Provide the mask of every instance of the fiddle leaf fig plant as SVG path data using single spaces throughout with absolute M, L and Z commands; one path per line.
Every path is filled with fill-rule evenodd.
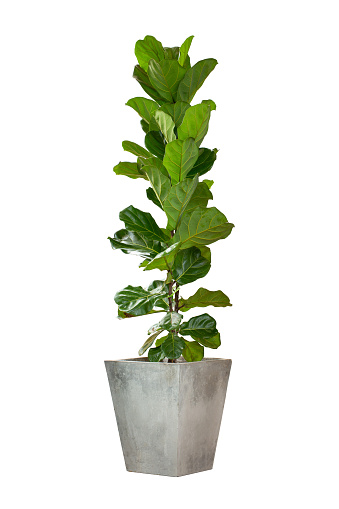
M 213 168 L 218 150 L 202 147 L 208 129 L 212 111 L 217 109 L 213 100 L 203 100 L 200 104 L 190 105 L 195 95 L 218 62 L 210 57 L 192 65 L 188 54 L 194 36 L 188 37 L 180 47 L 165 48 L 154 36 L 147 36 L 135 44 L 135 53 L 138 63 L 135 67 L 133 76 L 150 98 L 135 97 L 125 103 L 139 115 L 141 127 L 145 135 L 144 148 L 133 141 L 123 141 L 122 145 L 124 150 L 136 156 L 136 161 L 119 163 L 114 168 L 115 173 L 133 179 L 144 179 L 148 185 L 146 192 L 147 198 L 164 212 L 164 224 L 158 225 L 152 215 L 131 205 L 121 211 L 119 217 L 125 226 L 109 238 L 112 249 L 139 256 L 143 259 L 139 266 L 145 271 L 156 269 L 164 272 L 163 279 L 151 282 L 147 288 L 129 285 L 117 292 L 114 299 L 118 307 L 118 317 L 122 319 L 158 313 L 165 313 L 148 329 L 148 337 L 139 350 L 139 356 L 148 351 L 149 362 L 159 362 L 165 359 L 172 363 L 182 355 L 187 362 L 203 360 L 205 347 L 215 349 L 220 346 L 220 338 L 215 319 L 205 312 L 183 322 L 183 313 L 194 308 L 231 306 L 230 300 L 221 290 L 211 291 L 201 287 L 192 295 L 184 298 L 180 295 L 182 287 L 206 276 L 211 267 L 211 253 L 209 245 L 229 236 L 234 226 L 220 210 L 208 204 L 213 198 L 211 190 L 213 180 L 199 179 Z

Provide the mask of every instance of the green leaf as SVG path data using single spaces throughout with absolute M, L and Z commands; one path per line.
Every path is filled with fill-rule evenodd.
M 204 183 L 208 186 L 209 190 L 211 188 L 214 183 L 214 181 L 212 180 L 204 179 L 203 182 Z
M 216 349 L 221 345 L 220 337 L 220 333 L 217 333 L 216 335 L 211 338 L 200 338 L 196 340 L 202 345 L 209 348 Z
M 151 240 L 146 236 L 139 232 L 135 232 L 122 229 L 114 234 L 114 238 L 108 237 L 111 243 L 112 249 L 120 249 L 123 253 L 128 254 L 133 254 L 138 255 L 145 258 L 149 260 L 153 259 L 158 253 L 164 251 L 165 244 L 156 240 Z
M 142 171 L 144 166 L 153 166 L 157 168 L 161 173 L 167 177 L 169 177 L 169 176 L 168 172 L 163 164 L 162 160 L 155 156 L 152 156 L 147 158 L 141 157 L 138 158 L 138 164 L 139 164 Z
M 165 330 L 170 331 L 174 329 L 177 329 L 180 324 L 183 317 L 183 315 L 179 313 L 175 312 L 169 312 L 157 323 L 151 327 L 148 331 L 149 335 L 159 330 Z
M 220 290 L 216 291 L 210 291 L 204 288 L 199 288 L 195 294 L 187 299 L 181 299 L 179 304 L 181 311 L 187 311 L 190 309 L 197 307 L 205 307 L 209 306 L 220 307 L 226 307 L 232 305 L 228 297 Z
M 164 49 L 165 59 L 174 60 L 178 60 L 179 54 L 179 47 L 175 47 L 169 48 L 171 47 L 165 47 Z
M 165 55 L 163 47 L 160 41 L 158 41 L 155 37 L 147 35 L 143 40 L 137 40 L 135 47 L 135 55 L 138 61 L 141 68 L 147 72 L 150 60 L 153 59 L 157 61 L 164 59 Z
M 148 337 L 138 352 L 139 356 L 143 355 L 144 352 L 149 348 L 150 348 L 157 337 L 162 331 L 163 330 L 159 330 L 153 334 L 149 337 Z
M 157 132 L 153 131 L 146 133 L 145 140 L 145 145 L 150 152 L 160 159 L 163 159 L 165 152 L 165 145 L 162 136 Z
M 214 197 L 205 182 L 199 182 L 187 206 L 186 211 L 188 213 L 192 211 L 198 207 L 206 208 L 208 201 Z
M 143 130 L 146 134 L 149 132 L 149 124 L 143 119 L 141 119 L 140 122 L 141 126 Z
M 167 336 L 163 336 L 157 339 L 155 343 L 156 348 L 157 347 L 161 345 L 168 337 L 168 334 Z
M 139 171 L 137 164 L 138 163 L 124 162 L 119 162 L 119 164 L 114 167 L 113 170 L 116 174 L 117 175 L 122 175 L 135 179 L 140 178 L 147 179 L 147 178 L 143 173 Z
M 176 359 L 180 357 L 183 349 L 185 347 L 185 343 L 184 339 L 173 333 L 170 333 L 167 338 L 161 345 L 161 349 L 166 358 L 172 359 Z
M 190 248 L 179 251 L 172 267 L 172 275 L 175 281 L 181 286 L 195 281 L 200 278 L 205 277 L 209 271 L 211 266 L 210 262 L 203 257 L 199 249 L 195 247 Z
M 187 59 L 189 50 L 194 36 L 191 36 L 187 38 L 181 46 L 180 49 L 180 54 L 179 59 L 178 61 L 181 66 L 185 67 L 185 68 L 189 66 L 189 62 Z
M 163 104 L 159 110 L 171 116 L 171 117 L 174 122 L 176 127 L 180 126 L 183 120 L 186 110 L 191 107 L 190 104 L 180 101 L 179 101 L 175 103 L 167 103 Z
M 193 362 L 200 361 L 203 359 L 204 355 L 204 347 L 195 341 L 191 342 L 185 340 L 185 347 L 182 352 L 182 354 L 184 358 L 187 362 Z
M 205 104 L 199 104 L 192 106 L 186 111 L 182 124 L 178 128 L 178 140 L 185 140 L 188 138 L 193 138 L 197 146 L 200 146 L 206 134 L 207 134 L 210 116 L 210 107 Z
M 200 245 L 199 248 L 201 252 L 201 255 L 205 258 L 210 262 L 211 262 L 211 251 L 209 247 Z
M 154 269 L 165 270 L 169 270 L 171 267 L 176 254 L 180 248 L 180 242 L 173 244 L 157 255 L 152 259 L 150 263 L 148 263 L 144 269 L 145 271 Z
M 188 173 L 193 167 L 198 157 L 198 149 L 193 138 L 189 138 L 184 140 L 175 140 L 167 144 L 165 149 L 165 153 L 163 161 L 164 165 L 171 176 L 172 185 L 176 184 L 184 179 Z
M 169 60 L 165 59 L 158 62 L 154 59 L 149 61 L 148 74 L 151 84 L 166 101 L 171 102 L 175 102 L 177 90 L 180 82 L 183 78 L 186 72 L 184 68 L 180 66 L 177 60 Z
M 133 142 L 127 140 L 122 142 L 122 146 L 124 150 L 129 152 L 137 156 L 138 157 L 143 157 L 147 158 L 152 156 L 152 154 L 145 149 L 139 145 Z
M 160 203 L 163 209 L 163 204 L 171 188 L 171 183 L 169 178 L 161 173 L 156 167 L 152 166 L 147 166 L 147 165 L 143 167 L 143 171 L 147 177 L 152 187 L 157 199 Z
M 141 286 L 135 287 L 129 285 L 122 290 L 116 293 L 114 299 L 120 310 L 124 312 L 134 314 L 132 315 L 138 316 L 146 314 L 150 312 L 153 308 L 161 295 L 166 295 L 166 292 L 161 292 L 161 288 L 156 288 L 152 290 L 144 290 Z
M 187 322 L 182 323 L 179 330 L 182 335 L 190 335 L 194 339 L 199 342 L 202 340 L 210 339 L 218 334 L 216 327 L 216 320 L 206 313 L 198 316 L 193 317 Z
M 209 105 L 211 111 L 216 110 L 216 105 L 214 101 L 210 99 L 206 100 L 203 100 L 202 103 L 205 104 Z
M 149 187 L 146 191 L 146 194 L 149 200 L 153 202 L 156 205 L 162 210 L 163 210 L 162 205 L 158 199 L 156 194 L 152 188 L 153 187 Z
M 133 78 L 135 78 L 146 93 L 160 105 L 166 102 L 159 94 L 156 90 L 152 85 L 146 72 L 138 65 L 136 65 L 134 69 Z M 148 128 L 147 131 L 145 132 L 148 132 Z
M 155 102 L 149 99 L 141 97 L 136 97 L 127 101 L 126 105 L 130 106 L 133 109 L 149 124 L 153 115 L 152 115 L 155 111 L 159 109 L 159 105 Z
M 130 205 L 130 206 L 121 211 L 119 215 L 120 220 L 124 222 L 126 228 L 130 231 L 139 232 L 149 239 L 159 240 L 162 241 L 166 239 L 162 231 L 159 227 L 150 213 L 144 212 Z
M 212 150 L 205 148 L 201 148 L 199 152 L 199 156 L 194 166 L 188 175 L 189 178 L 193 178 L 193 176 L 198 175 L 200 176 L 208 172 L 212 167 L 216 159 L 217 148 Z
M 190 103 L 198 90 L 202 85 L 207 77 L 213 70 L 217 64 L 217 60 L 213 59 L 206 59 L 196 63 L 194 66 L 187 70 L 187 71 L 178 88 L 177 96 L 177 100 L 178 100 Z
M 164 137 L 167 143 L 171 142 L 176 139 L 176 136 L 174 132 L 175 125 L 170 115 L 167 114 L 162 111 L 159 110 L 154 113 L 153 117 Z
M 171 187 L 170 191 L 164 203 L 164 210 L 166 214 L 168 219 L 168 223 L 167 227 L 171 230 L 176 230 L 180 223 L 182 217 L 197 187 L 198 181 L 198 175 L 193 179 L 185 179 L 175 185 Z
M 165 358 L 165 356 L 161 349 L 161 346 L 159 346 L 155 348 L 151 348 L 148 352 L 148 358 L 150 362 L 159 362 Z
M 173 238 L 173 242 L 182 242 L 182 247 L 185 248 L 192 246 L 208 245 L 220 239 L 226 238 L 231 232 L 234 225 L 228 222 L 225 216 L 219 210 L 214 207 L 204 209 L 204 208 L 199 207 L 191 212 L 184 214 L 179 227 Z

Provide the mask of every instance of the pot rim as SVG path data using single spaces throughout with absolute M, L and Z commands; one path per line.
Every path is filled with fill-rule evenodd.
M 163 362 L 150 362 L 147 357 L 141 357 L 137 358 L 122 359 L 108 360 L 103 361 L 106 362 L 112 362 L 135 363 L 139 363 L 151 365 L 175 366 L 190 365 L 199 364 L 199 363 L 215 361 L 228 361 L 232 362 L 232 359 L 219 358 L 209 357 L 205 357 L 200 361 L 196 361 L 192 362 L 182 361 L 173 363 Z

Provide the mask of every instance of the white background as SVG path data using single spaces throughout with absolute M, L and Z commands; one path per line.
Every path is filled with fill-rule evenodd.
M 3 1 L 1 9 L 1 326 L 1 496 L 3 509 L 44 508 L 170 507 L 177 506 L 277 509 L 321 508 L 338 509 L 338 353 L 338 137 L 339 131 L 338 2 L 322 0 L 172 2 L 54 1 Z M 138 269 L 138 258 L 111 251 L 107 237 L 122 227 L 117 213 L 130 204 L 152 213 L 163 227 L 165 218 L 145 197 L 146 183 L 115 176 L 111 168 L 121 160 L 135 160 L 121 149 L 122 140 L 144 141 L 137 114 L 125 105 L 128 98 L 145 95 L 133 77 L 135 41 L 151 33 L 168 46 L 180 45 L 188 35 L 195 35 L 190 54 L 192 62 L 214 56 L 219 63 L 193 101 L 212 98 L 217 104 L 204 145 L 219 148 L 217 163 L 206 178 L 214 178 L 214 202 L 236 226 L 230 237 L 212 246 L 212 268 L 202 285 L 212 290 L 222 289 L 230 296 L 233 308 L 205 310 L 216 317 L 223 341 L 217 355 L 234 359 L 214 470 L 182 478 L 170 478 L 129 473 L 125 471 L 103 360 L 135 357 L 153 318 L 117 321 L 113 293 L 129 284 L 146 285 L 154 275 Z M 203 283 L 199 281 L 184 289 L 187 297 Z

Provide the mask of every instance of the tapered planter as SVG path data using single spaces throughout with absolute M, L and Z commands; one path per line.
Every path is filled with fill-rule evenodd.
M 169 476 L 181 476 L 212 469 L 232 361 L 224 359 L 206 358 L 198 362 L 152 363 L 146 358 L 112 361 L 105 361 L 126 467 L 128 471 Z

